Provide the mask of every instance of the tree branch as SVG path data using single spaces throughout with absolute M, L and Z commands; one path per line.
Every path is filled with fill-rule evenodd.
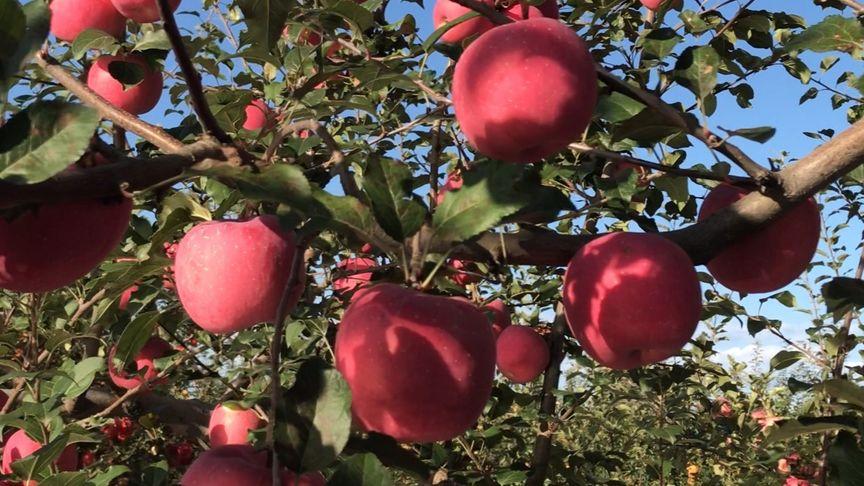
M 72 93 L 76 95 L 82 102 L 96 109 L 102 117 L 150 142 L 166 153 L 182 153 L 185 145 L 170 135 L 161 128 L 143 121 L 139 118 L 113 105 L 90 89 L 84 84 L 61 66 L 45 52 L 41 52 L 35 56 L 36 63 L 50 76 L 56 80 Z
M 208 132 L 222 144 L 233 144 L 233 140 L 221 128 L 215 118 L 204 95 L 201 78 L 183 44 L 183 40 L 168 0 L 156 0 L 164 24 L 164 28 L 168 37 L 177 61 L 187 85 L 191 103 L 204 129 Z
M 864 5 L 855 0 L 839 0 L 839 1 L 853 10 L 859 15 L 864 14 Z

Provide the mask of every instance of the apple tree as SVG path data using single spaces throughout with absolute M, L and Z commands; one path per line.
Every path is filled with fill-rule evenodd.
M 0 0 L 0 301 L 2 485 L 210 485 L 563 484 L 864 485 L 864 368 L 862 360 L 864 149 L 864 4 L 854 0 L 779 2 L 751 0 L 437 0 L 398 3 L 387 0 L 50 0 Z M 769 354 L 731 355 L 727 349 L 742 336 L 777 343 Z M 771 124 L 748 123 L 765 97 L 773 99 Z M 818 102 L 841 115 L 839 125 L 804 110 Z M 777 130 L 792 118 L 801 129 Z

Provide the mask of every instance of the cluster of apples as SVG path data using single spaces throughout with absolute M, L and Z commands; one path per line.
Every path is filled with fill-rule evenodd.
M 129 54 L 116 56 L 99 56 L 90 68 L 87 77 L 88 87 L 114 105 L 132 114 L 139 115 L 152 110 L 160 99 L 163 86 L 162 73 L 149 64 L 144 57 Z M 160 16 L 156 0 L 55 0 L 50 3 L 51 15 L 50 30 L 58 39 L 71 42 L 84 31 L 90 29 L 98 29 L 121 40 L 125 32 L 127 19 L 140 23 L 149 23 L 159 20 Z M 128 70 L 127 66 L 135 66 L 131 69 L 141 70 L 141 80 L 133 85 L 127 86 L 112 75 L 112 71 Z M 174 11 L 179 5 L 180 0 L 170 0 L 169 4 Z

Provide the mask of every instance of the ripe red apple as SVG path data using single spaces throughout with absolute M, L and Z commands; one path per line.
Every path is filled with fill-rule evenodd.
M 128 288 L 124 290 L 119 299 L 118 306 L 118 310 L 126 310 L 132 295 L 135 292 L 139 289 L 139 285 L 133 285 Z
M 439 40 L 444 43 L 458 44 L 470 37 L 479 35 L 493 28 L 494 24 L 487 18 L 481 15 L 461 23 L 447 31 Z M 437 29 L 446 23 L 454 20 L 468 13 L 472 12 L 472 10 L 457 3 L 450 0 L 436 0 L 433 10 L 433 20 L 434 28 Z M 494 0 L 480 0 L 484 3 L 494 8 Z
M 255 99 L 245 108 L 245 120 L 242 126 L 245 130 L 256 131 L 266 128 L 270 124 L 271 114 L 271 110 L 263 100 Z
M 162 72 L 152 69 L 143 57 L 135 55 L 128 55 L 124 56 L 99 56 L 90 68 L 87 78 L 88 87 L 114 105 L 134 115 L 139 115 L 150 111 L 156 106 L 162 94 L 163 82 Z M 133 86 L 127 87 L 120 81 L 114 78 L 109 70 L 110 66 L 115 63 L 124 63 L 136 66 L 143 71 L 145 77 L 138 83 Z M 118 64 L 117 69 L 125 69 L 123 64 Z
M 528 18 L 545 17 L 556 19 L 559 19 L 559 7 L 556 0 L 548 0 L 541 4 L 536 6 L 529 6 L 528 11 L 529 11 Z M 508 7 L 504 12 L 505 15 L 515 20 L 523 20 L 521 4 L 517 2 Z
M 650 10 L 656 10 L 666 1 L 664 0 L 640 0 L 643 5 Z
M 366 243 L 361 247 L 360 252 L 362 254 L 371 254 L 374 252 L 374 248 L 371 244 L 367 243 Z
M 3 447 L 2 462 L 2 468 L 0 471 L 4 474 L 12 474 L 11 464 L 14 462 L 27 457 L 38 451 L 44 445 L 39 442 L 29 437 L 23 429 L 17 431 L 10 436 Z M 56 466 L 62 471 L 75 471 L 78 467 L 78 455 L 74 445 L 68 445 L 55 461 Z
M 257 451 L 249 445 L 222 445 L 203 452 L 189 467 L 180 482 L 180 486 L 272 486 L 270 467 L 267 463 L 267 454 L 263 451 Z M 324 479 L 320 472 L 303 473 L 298 479 L 292 471 L 284 470 L 282 474 L 282 486 L 324 486 Z
M 493 334 L 484 313 L 467 300 L 426 294 L 393 284 L 380 284 L 358 290 L 346 312 L 337 332 L 335 353 L 337 368 L 344 376 L 352 392 L 352 410 L 356 421 L 363 429 L 389 435 L 401 442 L 431 442 L 450 439 L 470 428 L 482 412 L 491 392 L 495 365 L 495 346 Z
M 717 281 L 730 289 L 745 293 L 757 293 L 770 292 L 781 288 L 792 282 L 806 270 L 816 251 L 820 239 L 821 221 L 818 204 L 811 198 L 791 209 L 762 229 L 745 235 L 724 249 L 707 264 L 707 268 Z M 721 184 L 713 189 L 706 198 L 700 210 L 698 221 L 703 221 L 713 214 L 747 195 L 749 191 L 726 184 Z
M 138 23 L 149 23 L 161 20 L 161 16 L 157 4 L 157 0 L 111 0 L 115 8 L 124 16 Z M 180 0 L 169 0 L 168 2 L 172 12 L 176 10 L 180 3 Z
M 535 162 L 559 152 L 581 136 L 590 122 L 597 99 L 597 80 L 593 60 L 586 45 L 578 35 L 562 22 L 547 18 L 533 18 L 497 27 L 473 42 L 464 52 L 456 64 L 453 82 L 453 103 L 456 117 L 468 141 L 482 154 L 508 162 Z
M 211 447 L 233 444 L 247 444 L 249 431 L 260 428 L 263 422 L 254 409 L 244 409 L 240 405 L 230 402 L 216 406 L 210 417 L 208 432 Z
M 151 337 L 147 342 L 140 350 L 134 360 L 138 374 L 134 375 L 130 375 L 123 370 L 119 370 L 115 367 L 113 358 L 116 352 L 116 347 L 113 347 L 109 353 L 108 360 L 109 377 L 116 386 L 126 389 L 131 389 L 135 388 L 144 382 L 153 380 L 157 377 L 159 373 L 154 363 L 156 359 L 164 357 L 176 351 L 169 343 L 157 337 Z
M 687 342 L 695 330 L 702 309 L 699 281 L 690 259 L 682 249 L 670 241 L 658 235 L 633 233 L 612 233 L 596 239 L 579 249 L 569 263 L 564 279 L 563 302 L 568 323 L 571 331 L 587 354 L 602 365 L 617 369 L 629 369 L 664 360 L 676 354 Z
M 528 383 L 540 376 L 549 364 L 550 357 L 549 350 L 545 340 L 532 328 L 525 326 L 509 326 L 502 331 L 498 337 L 496 344 L 498 370 L 513 383 Z
M 176 289 L 182 305 L 193 321 L 204 330 L 219 334 L 227 334 L 248 328 L 260 322 L 273 321 L 285 286 L 288 280 L 296 245 L 294 232 L 280 229 L 278 219 L 270 214 L 243 221 L 229 221 L 209 222 L 195 226 L 179 243 L 174 264 Z M 303 291 L 305 280 L 305 267 L 301 267 L 300 281 L 292 293 L 290 305 L 295 305 Z
M 436 200 L 436 204 L 440 205 L 442 203 L 446 193 L 451 191 L 455 191 L 463 186 L 463 180 L 461 174 L 456 172 L 452 172 L 448 174 L 444 185 L 440 187 L 437 196 Z
M 35 208 L 25 210 L 9 219 L 0 218 L 0 288 L 18 292 L 45 292 L 66 286 L 89 273 L 102 262 L 121 241 L 131 218 L 132 199 L 123 198 L 118 200 L 90 200 L 45 204 Z
M 512 324 L 510 311 L 502 300 L 496 299 L 482 308 L 491 317 L 491 321 L 493 332 L 496 338 L 500 336 L 501 332 Z
M 372 272 L 357 273 L 353 273 L 361 270 L 378 267 L 378 263 L 374 260 L 369 258 L 351 258 L 338 262 L 337 269 L 352 274 L 333 280 L 333 287 L 334 291 L 341 294 L 352 292 L 370 282 L 373 276 Z
M 480 277 L 469 272 L 477 271 L 476 269 L 471 263 L 456 259 L 451 259 L 448 264 L 454 271 L 450 278 L 459 285 L 464 286 L 470 284 L 480 282 Z
M 53 0 L 50 4 L 51 15 L 50 30 L 58 39 L 72 43 L 80 33 L 88 29 L 97 29 L 118 38 L 122 37 L 125 31 L 126 19 L 115 9 L 110 0 Z

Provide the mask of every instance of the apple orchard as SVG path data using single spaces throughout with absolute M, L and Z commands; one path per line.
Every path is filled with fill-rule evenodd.
M 209 486 L 447 484 L 688 485 L 864 485 L 864 368 L 862 358 L 864 151 L 864 3 L 857 0 L 776 1 L 772 0 L 411 0 L 206 0 L 0 0 L 0 407 L 3 485 L 156 485 Z M 727 353 L 733 344 L 755 352 L 747 355 Z

